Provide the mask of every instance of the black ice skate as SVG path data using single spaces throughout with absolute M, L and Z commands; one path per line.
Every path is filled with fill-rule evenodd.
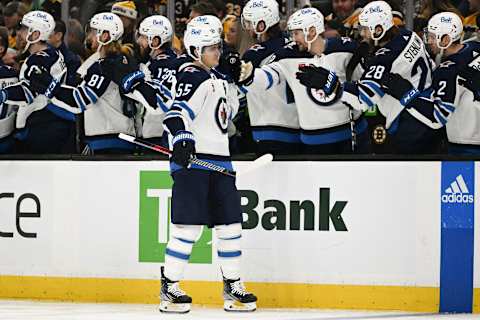
M 173 313 L 188 313 L 190 310 L 192 298 L 179 288 L 179 284 L 178 281 L 172 281 L 164 276 L 164 268 L 162 265 L 161 270 L 161 283 L 160 296 L 161 302 L 159 308 L 160 312 Z
M 247 292 L 243 283 L 240 279 L 234 280 L 230 280 L 223 277 L 224 289 L 223 293 L 224 299 L 224 310 L 229 311 L 252 312 L 256 310 L 256 304 L 257 298 L 254 294 Z

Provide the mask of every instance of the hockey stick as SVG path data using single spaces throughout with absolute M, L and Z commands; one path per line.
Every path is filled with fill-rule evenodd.
M 241 175 L 251 172 L 269 163 L 273 160 L 272 154 L 265 154 L 255 160 L 250 164 L 242 170 L 238 172 L 232 171 L 220 166 L 195 158 L 190 161 L 190 162 L 212 170 L 226 175 L 235 177 Z M 126 141 L 142 146 L 148 149 L 162 153 L 166 155 L 171 155 L 172 152 L 169 149 L 132 136 L 121 133 L 119 134 L 119 138 Z
M 120 133 L 118 137 L 121 139 L 132 143 L 146 148 L 155 151 L 162 153 L 166 155 L 171 155 L 172 151 L 167 148 L 149 142 L 126 134 Z M 195 164 L 212 170 L 226 175 L 234 177 L 236 176 L 236 172 L 232 171 L 220 166 L 195 158 L 190 160 L 190 164 Z

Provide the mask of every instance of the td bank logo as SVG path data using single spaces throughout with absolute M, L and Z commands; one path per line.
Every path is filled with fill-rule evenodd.
M 169 237 L 170 223 L 170 216 L 171 190 L 173 182 L 168 171 L 140 171 L 139 217 L 139 262 L 164 262 L 165 250 Z M 204 228 L 201 237 L 194 245 L 190 259 L 190 263 L 199 263 L 208 264 L 212 262 L 212 229 Z
M 348 231 L 342 215 L 348 201 L 330 201 L 331 188 L 320 188 L 317 201 L 307 200 L 299 200 L 283 201 L 276 199 L 261 201 L 258 194 L 253 190 L 239 190 L 241 198 L 241 207 L 244 220 L 242 225 L 243 229 L 258 229 L 284 231 L 316 230 L 321 231 Z M 139 262 L 164 262 L 165 250 L 169 238 L 171 191 L 173 182 L 168 171 L 140 171 L 139 216 Z M 205 227 L 200 238 L 193 247 L 189 262 L 207 264 L 212 263 L 212 230 Z

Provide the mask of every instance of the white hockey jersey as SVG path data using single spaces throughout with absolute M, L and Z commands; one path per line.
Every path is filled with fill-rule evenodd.
M 256 141 L 278 141 L 292 143 L 300 143 L 300 130 L 297 109 L 293 100 L 288 93 L 290 90 L 286 81 L 282 81 L 274 85 L 270 85 L 265 91 L 265 87 L 259 86 L 241 87 L 242 92 L 246 94 L 249 115 L 253 139 Z M 245 62 L 251 62 L 254 67 L 260 67 L 272 62 L 275 58 L 275 53 L 281 50 L 286 44 L 286 39 L 282 36 L 253 46 L 245 52 L 242 58 Z M 270 74 L 265 73 L 266 77 Z
M 24 128 L 28 119 L 33 112 L 44 109 L 46 107 L 52 112 L 61 118 L 65 118 L 64 112 L 59 108 L 49 103 L 48 99 L 43 95 L 37 95 L 30 87 L 29 81 L 31 72 L 34 72 L 36 68 L 45 68 L 54 78 L 59 79 L 62 84 L 66 77 L 66 66 L 62 54 L 54 48 L 49 46 L 46 50 L 40 51 L 29 56 L 20 69 L 19 82 L 6 88 L 8 95 L 7 103 L 21 106 L 20 107 L 17 114 L 16 127 L 20 129 Z
M 358 45 L 348 38 L 335 39 L 327 39 L 324 54 L 313 57 L 309 53 L 301 52 L 292 44 L 287 46 L 278 54 L 276 61 L 255 70 L 254 80 L 251 86 L 257 90 L 265 90 L 283 83 L 287 83 L 292 91 L 298 114 L 299 122 L 301 129 L 301 142 L 310 145 L 319 145 L 340 142 L 351 138 L 350 115 L 349 109 L 333 94 L 326 96 L 323 91 L 312 88 L 307 88 L 296 79 L 296 75 L 301 65 L 311 64 L 335 71 L 340 80 L 344 81 L 346 77 L 346 67 Z M 367 127 L 367 122 L 363 119 L 356 126 L 356 133 L 362 133 Z M 361 66 L 358 66 L 353 76 L 353 80 L 361 74 Z M 355 118 L 360 118 L 360 112 L 356 111 Z
M 431 87 L 422 94 L 422 97 L 415 99 L 408 107 L 408 111 L 430 127 L 436 129 L 446 126 L 448 142 L 465 145 L 480 145 L 480 101 L 475 101 L 473 92 L 460 84 L 463 80 L 459 74 L 463 68 L 469 67 L 480 70 L 480 43 L 476 42 L 467 42 L 459 52 L 450 56 L 437 68 L 433 71 L 433 82 Z
M 180 119 L 183 127 L 178 130 L 187 130 L 192 132 L 195 138 L 195 145 L 197 158 L 232 169 L 230 160 L 229 145 L 227 130 L 229 123 L 238 111 L 238 100 L 236 86 L 219 77 L 218 73 L 207 71 L 193 64 L 183 65 L 178 75 L 171 109 L 165 114 L 164 125 L 171 134 L 173 130 L 168 124 L 170 119 Z M 174 171 L 180 168 L 175 164 L 171 163 L 172 170 Z M 172 136 L 170 133 L 169 138 L 170 146 L 172 141 Z M 192 168 L 205 169 L 202 167 L 192 166 Z
M 413 86 L 421 91 L 430 86 L 431 82 L 432 62 L 424 45 L 422 40 L 417 34 L 405 29 L 400 29 L 399 34 L 383 47 L 377 50 L 372 58 L 368 59 L 366 63 L 365 70 L 357 86 L 358 90 L 353 91 L 345 90 L 341 99 L 356 109 L 365 110 L 372 107 L 376 104 L 382 114 L 386 119 L 386 127 L 391 134 L 396 130 L 392 125 L 404 108 L 396 99 L 389 95 L 384 93 L 381 87 L 381 80 L 389 73 L 396 73 L 400 75 L 405 79 L 409 79 Z

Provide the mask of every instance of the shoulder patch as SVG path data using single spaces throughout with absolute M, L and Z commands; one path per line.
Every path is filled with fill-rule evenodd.
M 338 52 L 343 52 L 354 53 L 356 49 L 357 51 L 358 45 L 358 44 L 350 38 L 346 37 L 341 37 L 343 38 L 330 38 L 326 40 L 325 54 L 328 54 Z

